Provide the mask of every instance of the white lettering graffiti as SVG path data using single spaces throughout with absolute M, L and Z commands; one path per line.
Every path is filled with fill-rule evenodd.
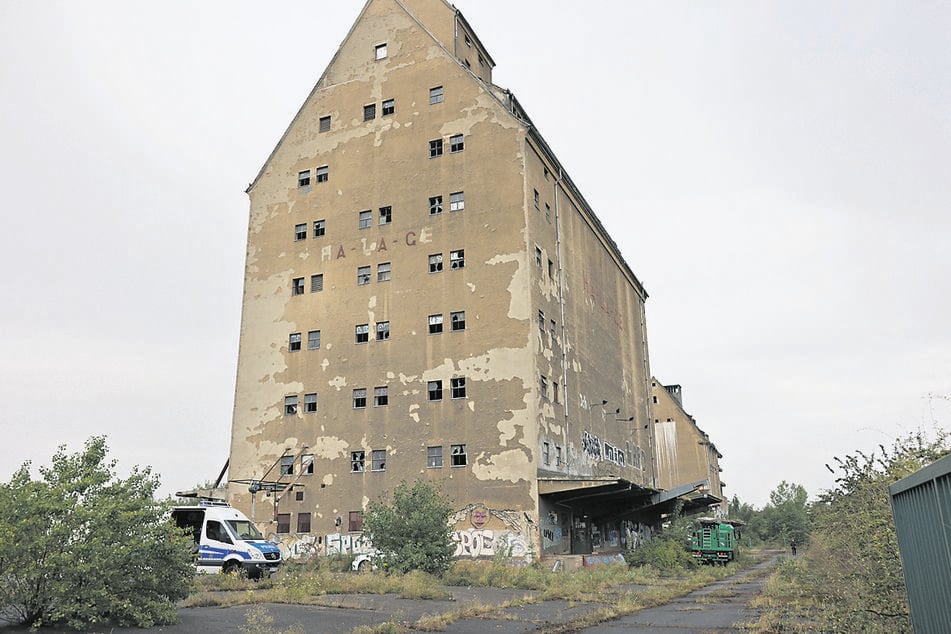
M 453 532 L 452 539 L 456 546 L 454 557 L 484 558 L 493 557 L 497 554 L 514 557 L 522 557 L 528 554 L 529 550 L 527 545 L 523 538 L 510 531 L 496 531 L 489 529 L 467 529 Z

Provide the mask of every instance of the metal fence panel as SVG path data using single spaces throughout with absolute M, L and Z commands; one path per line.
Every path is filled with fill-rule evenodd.
M 948 631 L 951 620 L 951 511 L 951 454 L 929 466 L 897 482 L 889 487 L 913 627 L 917 634 L 943 633 Z

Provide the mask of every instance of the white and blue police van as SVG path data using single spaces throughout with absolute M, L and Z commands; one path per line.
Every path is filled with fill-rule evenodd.
M 252 578 L 267 576 L 281 566 L 282 558 L 278 546 L 266 540 L 249 519 L 238 510 L 223 502 L 202 502 L 197 505 L 175 507 L 172 511 L 172 516 L 178 528 L 187 529 L 192 535 L 195 543 L 197 557 L 196 564 L 198 572 L 209 573 L 243 573 Z

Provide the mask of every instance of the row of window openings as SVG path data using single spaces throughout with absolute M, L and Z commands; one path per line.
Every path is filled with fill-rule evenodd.
M 467 467 L 467 453 L 465 444 L 450 445 L 450 467 Z M 427 450 L 427 468 L 442 468 L 444 465 L 443 446 L 429 446 Z M 370 471 L 386 471 L 387 454 L 386 450 L 370 450 Z M 351 451 L 351 473 L 362 473 L 366 471 L 366 451 Z
M 465 256 L 464 249 L 449 251 L 450 270 L 459 270 L 465 267 Z M 428 255 L 429 273 L 435 273 L 442 272 L 444 267 L 444 255 L 440 253 Z M 365 285 L 370 284 L 372 276 L 372 266 L 360 266 L 357 270 L 357 285 Z M 383 282 L 391 280 L 392 270 L 390 262 L 377 264 L 377 282 Z M 292 296 L 305 295 L 305 277 L 292 278 Z M 315 274 L 310 277 L 310 292 L 322 292 L 324 285 L 323 274 Z
M 546 376 L 542 375 L 540 377 L 539 384 L 540 394 L 543 399 L 547 400 L 551 399 L 556 404 L 560 402 L 560 397 L 559 384 L 556 382 L 551 382 L 552 393 L 549 396 L 549 382 Z
M 450 329 L 453 332 L 466 330 L 466 320 L 465 311 L 450 312 Z M 428 334 L 439 334 L 443 332 L 444 318 L 442 314 L 428 315 Z M 312 330 L 307 332 L 307 350 L 318 350 L 321 346 L 321 330 Z M 387 341 L 390 336 L 390 321 L 384 321 L 375 323 L 377 341 Z M 355 343 L 359 344 L 369 342 L 369 324 L 360 324 L 355 326 Z M 290 333 L 288 347 L 289 352 L 296 352 L 302 350 L 303 342 L 303 333 Z
M 551 443 L 545 441 L 542 445 L 542 459 L 543 465 L 548 466 L 552 465 L 552 460 Z M 563 455 L 561 446 L 555 445 L 554 460 L 555 467 L 563 465 Z
M 443 102 L 443 86 L 438 86 L 430 89 L 430 104 L 434 105 Z M 395 99 L 386 99 L 381 102 L 381 109 L 382 116 L 387 116 L 395 113 Z M 322 133 L 329 132 L 331 128 L 332 119 L 330 115 L 326 115 L 318 118 L 318 130 Z M 364 105 L 364 120 L 373 120 L 376 116 L 376 103 Z M 309 181 L 299 186 L 305 186 L 310 184 Z M 385 49 L 385 45 L 381 45 Z
M 538 310 L 538 324 L 539 330 L 544 336 L 546 328 L 546 320 L 544 310 Z M 550 320 L 547 324 L 550 337 L 553 343 L 557 338 L 557 325 L 554 320 Z
M 457 134 L 449 136 L 449 153 L 459 153 L 465 149 L 464 134 Z M 430 158 L 434 158 L 444 155 L 444 139 L 440 138 L 429 141 L 429 154 Z M 328 182 L 329 178 L 329 166 L 323 166 L 315 168 L 313 181 L 318 184 Z M 307 187 L 311 185 L 312 180 L 310 169 L 298 171 L 297 183 L 299 188 Z
M 464 211 L 465 205 L 464 192 L 452 192 L 449 196 L 449 206 L 450 212 Z M 429 197 L 429 215 L 440 215 L 444 209 L 444 199 L 442 195 Z M 382 226 L 391 224 L 393 220 L 392 206 L 379 207 L 378 214 L 378 224 Z M 358 229 L 369 229 L 372 225 L 372 210 L 365 210 L 358 213 Z M 308 237 L 308 223 L 300 223 L 294 225 L 294 241 L 305 241 Z M 313 221 L 312 232 L 312 238 L 318 238 L 326 236 L 326 219 Z
M 455 377 L 450 379 L 450 395 L 452 399 L 463 399 L 467 397 L 466 377 Z M 352 399 L 353 409 L 367 409 L 368 397 L 368 388 L 355 388 L 352 393 Z M 427 388 L 428 401 L 441 401 L 443 397 L 443 380 L 428 381 Z M 373 389 L 373 407 L 388 407 L 388 386 L 380 386 Z M 300 402 L 298 395 L 285 395 L 284 400 L 284 415 L 289 416 L 297 416 Z M 316 413 L 318 409 L 318 393 L 306 393 L 304 397 L 304 414 Z
M 276 532 L 279 534 L 289 534 L 291 523 L 291 513 L 278 513 L 276 517 Z M 297 517 L 297 533 L 311 533 L 311 512 L 298 512 Z M 361 511 L 351 511 L 349 515 L 348 531 L 353 532 L 358 532 L 362 530 L 363 515 Z M 297 501 L 303 501 L 303 492 L 297 491 L 298 496 Z
M 542 267 L 543 259 L 542 251 L 537 245 L 535 248 L 535 260 L 536 266 L 540 268 Z M 547 271 L 549 279 L 554 279 L 555 277 L 554 263 L 551 259 L 547 259 Z
M 533 196 L 534 207 L 540 211 L 540 196 L 539 191 L 535 188 Z M 544 203 L 545 210 L 545 214 L 547 222 L 551 222 L 551 209 L 549 203 Z M 546 173 L 547 175 L 547 168 Z

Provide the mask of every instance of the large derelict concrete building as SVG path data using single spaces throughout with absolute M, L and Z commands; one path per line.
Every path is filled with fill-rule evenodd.
M 437 480 L 456 505 L 456 537 L 461 555 L 486 555 L 502 540 L 516 553 L 553 554 L 621 548 L 656 496 L 644 287 L 511 92 L 492 83 L 493 58 L 458 10 L 442 0 L 370 0 L 250 187 L 250 219 L 230 464 L 231 501 L 274 531 L 327 536 L 359 532 L 364 506 L 404 481 Z

